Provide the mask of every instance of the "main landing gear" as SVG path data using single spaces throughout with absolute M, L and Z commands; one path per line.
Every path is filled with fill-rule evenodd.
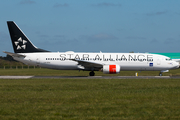
M 160 71 L 159 76 L 162 76 L 162 72 L 161 73 Z
M 91 71 L 89 74 L 89 76 L 94 76 L 95 75 L 94 71 Z

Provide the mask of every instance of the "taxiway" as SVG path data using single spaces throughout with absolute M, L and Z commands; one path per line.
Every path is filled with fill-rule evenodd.
M 0 76 L 0 79 L 37 79 L 35 78 L 42 79 L 171 79 L 169 78 L 176 79 L 180 79 L 180 76 Z

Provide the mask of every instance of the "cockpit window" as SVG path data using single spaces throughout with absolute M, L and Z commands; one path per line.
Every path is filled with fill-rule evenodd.
M 171 61 L 173 59 L 167 58 L 166 57 L 166 61 Z

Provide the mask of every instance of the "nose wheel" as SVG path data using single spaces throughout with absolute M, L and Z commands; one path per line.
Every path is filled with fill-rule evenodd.
M 91 71 L 89 74 L 89 76 L 94 76 L 95 75 L 94 71 Z
M 159 76 L 162 76 L 162 73 L 160 71 Z

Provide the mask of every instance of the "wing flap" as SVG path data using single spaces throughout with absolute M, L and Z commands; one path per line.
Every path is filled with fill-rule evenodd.
M 74 59 L 70 59 L 70 60 L 78 62 L 78 65 L 84 66 L 86 68 L 102 68 L 103 66 L 103 64 L 101 63 L 94 62 L 90 61 L 80 60 Z

